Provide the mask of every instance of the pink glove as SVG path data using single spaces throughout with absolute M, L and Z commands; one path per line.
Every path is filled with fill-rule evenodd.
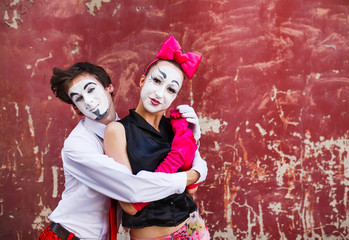
M 177 109 L 173 109 L 175 110 L 171 110 L 170 120 L 172 125 L 172 128 L 175 135 L 172 143 L 171 150 L 155 171 L 156 172 L 173 173 L 177 172 L 180 167 L 184 171 L 191 169 L 193 159 L 197 148 L 196 141 L 193 135 L 192 130 L 188 128 L 188 123 L 185 118 L 182 118 L 181 115 Z M 150 203 L 133 203 L 133 206 L 139 211 Z M 186 187 L 190 189 L 195 188 L 198 184 L 193 184 Z
M 185 118 L 182 118 L 181 114 L 178 109 L 173 109 L 169 112 L 171 112 L 170 117 L 170 119 L 173 131 L 175 135 L 181 135 L 185 133 L 185 132 L 188 128 L 189 123 L 187 122 Z
M 184 160 L 182 166 L 180 166 L 183 171 L 187 171 L 192 167 L 192 163 L 197 147 L 195 138 L 194 138 L 192 130 L 188 128 L 189 124 L 186 119 L 181 117 L 178 109 L 172 109 L 171 112 L 170 119 L 173 131 L 175 135 L 172 145 L 171 150 L 175 149 L 182 152 L 185 157 L 182 159 Z M 178 168 L 173 172 L 167 172 L 172 173 L 177 172 Z M 180 136 L 180 139 L 174 139 Z M 163 164 L 160 164 L 159 168 Z M 176 164 L 173 165 L 176 167 Z
M 188 128 L 189 124 L 186 120 L 186 119 L 181 117 L 181 114 L 180 114 L 178 109 L 172 109 L 170 118 L 173 130 L 175 134 L 190 134 L 188 133 L 193 134 L 191 129 Z M 187 171 L 188 170 L 192 167 L 192 163 L 197 147 L 196 143 L 195 146 L 195 150 L 191 157 L 188 154 L 188 159 L 187 157 L 181 167 L 183 171 Z M 192 184 L 186 187 L 189 189 L 193 189 L 196 188 L 199 184 Z M 187 144 L 184 141 L 183 144 Z M 192 153 L 187 152 L 190 154 Z

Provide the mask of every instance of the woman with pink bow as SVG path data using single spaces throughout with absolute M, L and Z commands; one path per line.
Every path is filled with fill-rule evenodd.
M 163 44 L 154 61 L 149 65 L 140 80 L 140 100 L 136 108 L 130 110 L 130 114 L 118 122 L 113 122 L 106 126 L 104 144 L 105 153 L 130 169 L 135 174 L 142 170 L 170 173 L 176 173 L 179 169 L 183 171 L 191 168 L 194 155 L 198 154 L 196 141 L 186 119 L 182 117 L 178 110 L 171 110 L 170 119 L 164 117 L 165 112 L 177 96 L 186 78 L 192 78 L 197 70 L 202 57 L 192 52 L 182 53 L 179 43 L 171 36 Z M 131 240 L 144 239 L 209 239 L 209 233 L 205 223 L 200 216 L 196 204 L 188 192 L 195 191 L 197 185 L 190 185 L 187 192 L 172 195 L 164 199 L 149 203 L 136 203 L 132 204 L 120 202 L 123 212 L 122 222 L 123 226 L 130 229 Z

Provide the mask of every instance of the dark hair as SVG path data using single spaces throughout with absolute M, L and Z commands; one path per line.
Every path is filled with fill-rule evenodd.
M 171 60 L 157 59 L 159 60 L 155 60 L 146 66 L 144 74 L 146 76 L 153 67 L 156 66 L 159 61 L 166 61 L 171 63 L 177 67 L 182 72 L 183 78 L 183 82 L 185 79 L 185 75 L 183 70 L 179 63 L 175 62 L 177 61 Z
M 72 104 L 76 110 L 76 108 L 74 104 L 70 98 L 67 93 L 69 84 L 77 77 L 84 74 L 89 74 L 93 76 L 101 83 L 104 88 L 108 87 L 111 83 L 110 77 L 102 67 L 92 64 L 88 62 L 79 62 L 74 64 L 70 67 L 66 69 L 54 68 L 53 70 L 53 74 L 50 81 L 51 89 L 56 97 L 67 103 Z

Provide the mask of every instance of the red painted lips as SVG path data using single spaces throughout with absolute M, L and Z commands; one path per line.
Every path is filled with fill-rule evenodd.
M 157 100 L 153 98 L 150 98 L 151 103 L 155 106 L 161 105 L 159 104 L 161 103 Z

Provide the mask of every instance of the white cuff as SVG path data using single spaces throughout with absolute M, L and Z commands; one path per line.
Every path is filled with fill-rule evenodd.
M 195 183 L 199 183 L 202 182 L 206 179 L 208 170 L 206 161 L 202 159 L 198 150 L 195 153 L 195 155 L 192 166 L 192 169 L 197 171 L 200 175 L 200 177 L 198 181 Z

